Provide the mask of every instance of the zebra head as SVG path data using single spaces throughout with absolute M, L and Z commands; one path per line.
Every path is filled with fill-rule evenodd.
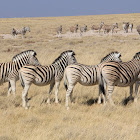
M 68 58 L 67 56 L 68 61 L 68 65 L 70 65 L 76 63 L 77 63 L 77 61 L 75 57 L 75 52 L 71 50 L 67 50 L 69 51 L 66 51 Z
M 28 31 L 30 32 L 30 27 L 24 27 L 23 29 L 25 32 Z
M 100 63 L 106 61 L 115 61 L 122 62 L 121 58 L 119 57 L 121 57 L 121 53 L 120 53 L 116 51 L 117 52 L 112 52 L 108 54 L 108 55 L 103 58 L 102 58 Z
M 14 62 L 20 63 L 20 65 L 21 67 L 26 64 L 36 65 L 40 65 L 40 64 L 37 58 L 36 57 L 37 53 L 33 50 L 26 50 L 28 51 L 24 51 L 19 54 L 15 55 L 12 60 Z

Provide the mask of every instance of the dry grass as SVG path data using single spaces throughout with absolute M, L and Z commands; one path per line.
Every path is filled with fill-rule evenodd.
M 54 93 L 52 96 L 51 105 L 41 104 L 43 98 L 48 96 L 49 86 L 39 87 L 32 85 L 29 91 L 30 104 L 31 106 L 29 110 L 24 110 L 21 106 L 21 95 L 22 89 L 18 80 L 17 85 L 17 92 L 16 97 L 11 96 L 7 98 L 7 91 L 8 83 L 4 83 L 1 87 L 0 96 L 0 140 L 39 140 L 43 139 L 52 140 L 85 140 L 102 139 L 106 140 L 111 139 L 130 139 L 132 140 L 140 138 L 140 100 L 136 105 L 132 101 L 126 102 L 129 95 L 129 88 L 120 88 L 116 87 L 113 93 L 112 97 L 115 102 L 116 106 L 112 108 L 109 104 L 105 106 L 97 104 L 98 90 L 98 86 L 89 87 L 85 87 L 78 84 L 75 87 L 73 97 L 75 101 L 74 106 L 70 105 L 70 109 L 68 112 L 65 108 L 65 91 L 62 80 L 59 92 L 59 98 L 60 104 L 56 105 L 54 102 Z M 140 41 L 137 32 L 132 35 L 123 36 L 118 34 L 112 36 L 110 35 L 105 36 L 101 35 L 84 36 L 77 38 L 59 38 L 55 37 L 55 28 L 62 24 L 63 28 L 63 35 L 69 31 L 69 27 L 78 23 L 80 26 L 87 25 L 89 30 L 92 24 L 98 25 L 102 20 L 107 24 L 118 22 L 119 23 L 119 27 L 122 31 L 122 22 L 127 21 L 134 23 L 134 30 L 140 22 L 140 14 L 127 14 L 125 15 L 109 15 L 73 17 L 41 18 L 30 18 L 0 19 L 0 34 L 10 34 L 12 27 L 19 28 L 24 26 L 28 26 L 31 28 L 31 32 L 27 34 L 25 39 L 23 39 L 19 36 L 17 39 L 0 37 L 0 62 L 5 62 L 10 61 L 13 56 L 22 51 L 29 49 L 33 49 L 37 52 L 39 61 L 44 65 L 49 65 L 58 57 L 60 53 L 66 50 L 71 49 L 75 51 L 77 60 L 79 63 L 88 64 L 98 64 L 104 56 L 113 51 L 117 51 L 121 52 L 123 61 L 128 61 L 134 56 L 136 52 L 140 51 Z

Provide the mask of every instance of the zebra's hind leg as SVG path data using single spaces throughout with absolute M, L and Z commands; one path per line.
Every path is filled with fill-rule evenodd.
M 13 80 L 12 82 L 12 80 L 9 82 L 11 87 L 10 87 L 8 91 L 8 96 L 10 94 L 11 90 L 12 90 L 14 97 L 16 93 L 16 81 Z
M 55 84 L 55 81 L 54 81 L 50 83 L 49 95 L 48 96 L 47 103 L 50 104 L 50 98 L 52 91 L 53 88 Z
M 58 103 L 58 92 L 60 84 L 60 80 L 58 83 L 58 80 L 55 84 L 55 103 Z
M 107 99 L 108 99 L 110 104 L 113 105 L 114 105 L 114 103 L 111 97 L 111 95 L 114 89 L 114 86 L 108 86 L 107 95 Z
M 66 92 L 66 109 L 69 110 L 69 95 L 72 103 L 72 93 L 74 86 L 75 85 L 69 85 L 69 86 Z
M 25 84 L 25 86 L 22 93 L 22 106 L 26 109 L 28 109 L 29 108 L 29 104 L 27 96 L 28 95 L 28 91 L 30 87 L 30 84 Z
M 130 88 L 130 99 L 132 99 L 133 89 L 133 85 L 131 85 Z
M 140 83 L 140 81 L 136 81 L 135 86 L 135 95 L 134 102 L 137 102 L 138 96 L 138 90 Z

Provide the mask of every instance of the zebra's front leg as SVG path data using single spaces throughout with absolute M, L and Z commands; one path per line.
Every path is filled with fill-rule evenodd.
M 8 88 L 8 92 L 7 96 L 9 96 L 11 93 L 12 89 L 10 81 L 9 81 L 8 85 L 9 83 Z
M 137 102 L 138 98 L 138 90 L 140 83 L 140 81 L 136 81 L 135 86 L 135 95 L 134 102 Z
M 73 85 L 69 85 L 69 86 L 66 92 L 66 105 L 65 105 L 67 110 L 69 110 L 69 95 L 72 103 L 72 93 L 74 86 Z
M 58 103 L 58 92 L 60 84 L 60 80 L 58 83 L 58 80 L 55 84 L 55 103 Z
M 48 96 L 47 103 L 50 104 L 50 98 L 52 91 L 53 88 L 55 84 L 55 82 L 54 81 L 50 83 L 49 95 Z
M 14 79 L 12 82 L 12 80 L 8 83 L 11 83 L 9 85 L 10 87 L 8 91 L 8 97 L 10 94 L 11 90 L 12 90 L 14 97 L 16 93 L 16 81 Z
M 132 99 L 133 89 L 133 85 L 131 85 L 130 88 L 130 99 Z
M 22 95 L 22 106 L 26 109 L 30 108 L 29 107 L 29 104 L 27 96 L 28 95 L 28 91 L 30 87 L 29 83 L 28 85 L 26 84 L 23 90 Z

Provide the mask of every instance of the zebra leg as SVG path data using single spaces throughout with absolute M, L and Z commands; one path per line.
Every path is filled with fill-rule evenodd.
M 131 85 L 130 88 L 130 99 L 132 99 L 133 89 L 133 85 Z
M 69 107 L 69 102 L 68 104 L 69 100 L 69 96 L 71 96 L 71 102 L 72 100 L 72 95 L 71 94 L 73 90 L 74 86 L 75 85 L 69 85 L 69 86 L 66 92 L 66 105 L 65 105 L 68 111 Z
M 16 92 L 16 81 L 12 81 L 12 79 L 10 82 L 12 91 L 14 96 L 15 96 Z M 8 90 L 8 92 L 9 92 L 9 91 Z
M 58 92 L 60 84 L 60 80 L 59 82 L 56 82 L 55 85 L 55 103 L 58 103 Z
M 30 108 L 29 107 L 29 104 L 27 96 L 28 95 L 28 91 L 30 87 L 30 84 L 26 84 L 23 90 L 22 95 L 22 106 L 26 109 Z
M 53 88 L 55 84 L 54 80 L 53 82 L 50 83 L 49 95 L 47 101 L 48 104 L 50 104 L 50 98 L 52 91 Z
M 9 80 L 8 92 L 7 96 L 9 96 L 11 93 L 12 89 L 10 81 Z
M 108 86 L 107 97 L 111 105 L 114 105 L 114 103 L 111 97 L 111 95 L 114 89 L 114 86 Z
M 140 83 L 140 81 L 136 81 L 135 86 L 135 95 L 134 102 L 137 102 L 138 96 L 138 90 Z

